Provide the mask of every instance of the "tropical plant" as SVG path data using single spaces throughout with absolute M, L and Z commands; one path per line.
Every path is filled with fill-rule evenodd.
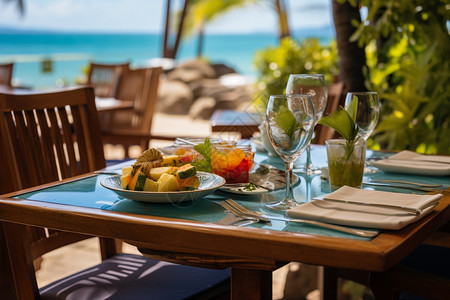
M 197 56 L 201 58 L 204 35 L 203 33 L 205 25 L 208 23 L 219 17 L 228 11 L 250 5 L 261 3 L 268 4 L 276 13 L 278 17 L 279 36 L 280 42 L 285 37 L 290 36 L 290 31 L 287 8 L 285 0 L 190 0 L 184 28 L 184 34 L 191 34 L 196 30 L 198 33 L 198 37 Z
M 265 105 L 269 95 L 280 94 L 284 94 L 289 74 L 296 74 L 307 73 L 311 74 L 318 73 L 323 74 L 328 83 L 332 83 L 334 77 L 339 73 L 338 62 L 338 57 L 336 44 L 333 40 L 329 45 L 321 45 L 317 38 L 305 39 L 299 43 L 291 38 L 284 38 L 278 47 L 269 47 L 257 52 L 254 59 L 254 65 L 258 74 L 258 86 L 260 93 L 255 104 L 262 105 L 265 110 Z
M 332 0 L 332 11 L 335 28 L 337 45 L 339 51 L 340 71 L 339 77 L 341 82 L 345 83 L 346 87 L 351 91 L 366 91 L 364 71 L 366 63 L 364 47 L 360 45 L 355 41 L 349 39 L 355 31 L 355 23 L 361 20 L 360 12 L 356 4 L 356 0 L 348 1 L 353 3 L 346 3 L 345 0 Z
M 374 2 L 367 0 L 363 0 L 358 3 L 367 9 L 367 18 L 360 22 L 352 21 L 358 27 L 350 39 L 366 49 L 370 75 L 366 79 L 371 89 L 378 91 L 383 104 L 380 121 L 374 139 L 383 148 L 394 150 L 408 149 L 422 153 L 435 154 L 450 154 L 450 56 L 450 42 L 448 25 L 450 14 L 450 8 L 442 0 L 382 0 Z M 376 42 L 382 39 L 383 43 Z

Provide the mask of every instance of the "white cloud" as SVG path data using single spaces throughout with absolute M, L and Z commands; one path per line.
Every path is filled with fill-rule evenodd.
M 20 28 L 61 30 L 68 31 L 107 31 L 111 32 L 124 31 L 147 32 L 162 32 L 166 0 L 25 0 L 25 16 L 21 18 L 12 4 L 4 5 L 0 11 L 0 26 L 7 26 Z M 230 11 L 207 25 L 206 31 L 210 33 L 241 32 L 268 31 L 277 32 L 277 20 L 272 8 L 265 4 L 261 4 Z M 323 26 L 331 23 L 330 0 L 288 0 L 290 23 L 292 29 Z

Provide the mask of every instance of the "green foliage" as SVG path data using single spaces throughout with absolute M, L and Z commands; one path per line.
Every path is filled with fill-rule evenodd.
M 266 104 L 270 95 L 283 94 L 290 74 L 324 74 L 326 80 L 330 83 L 333 81 L 333 77 L 338 74 L 338 59 L 336 43 L 334 41 L 326 46 L 320 44 L 318 39 L 314 38 L 304 40 L 299 43 L 291 38 L 284 38 L 278 47 L 271 47 L 258 51 L 255 56 L 254 64 L 258 73 L 258 78 L 260 93 L 257 104 L 264 105 Z
M 422 153 L 435 154 L 450 154 L 450 43 L 449 32 L 446 24 L 450 18 L 450 8 L 446 1 L 438 0 L 385 0 L 375 1 L 363 0 L 359 4 L 367 8 L 367 19 L 360 23 L 351 39 L 366 47 L 367 57 L 367 64 L 370 70 L 369 88 L 378 92 L 383 105 L 374 140 L 386 149 L 395 150 L 408 149 Z M 377 47 L 375 41 L 381 38 L 384 42 L 382 47 Z
M 212 146 L 210 141 L 208 137 L 206 137 L 204 143 L 195 145 L 194 148 L 196 151 L 200 153 L 203 157 L 202 159 L 198 159 L 190 163 L 199 171 L 202 171 L 212 173 L 214 173 L 211 164 Z

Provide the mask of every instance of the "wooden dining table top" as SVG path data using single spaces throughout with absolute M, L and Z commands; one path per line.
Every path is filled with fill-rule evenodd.
M 227 214 L 215 202 L 231 197 L 242 204 L 253 207 L 264 206 L 265 196 L 234 195 L 221 192 L 217 192 L 198 201 L 178 205 L 173 203 L 161 204 L 142 203 L 122 198 L 99 184 L 101 180 L 111 175 L 90 173 L 77 177 L 0 196 L 0 220 L 18 223 L 119 239 L 138 247 L 145 255 L 174 262 L 214 268 L 232 268 L 238 274 L 263 271 L 267 275 L 287 262 L 301 262 L 311 264 L 371 271 L 384 271 L 396 264 L 433 233 L 450 220 L 450 191 L 447 178 L 417 178 L 428 181 L 444 183 L 441 200 L 431 213 L 419 220 L 399 230 L 383 230 L 375 238 L 361 238 L 307 225 L 288 225 L 281 221 L 274 221 L 271 225 L 259 223 L 244 227 L 220 225 L 215 222 Z M 299 176 L 301 182 L 294 189 L 303 202 L 312 197 L 329 192 L 327 183 L 318 176 Z M 254 159 L 260 163 L 268 163 L 279 167 L 281 162 L 264 154 L 257 154 Z M 313 158 L 323 160 L 324 147 L 312 145 Z M 412 178 L 405 176 L 381 173 L 372 176 L 379 178 Z M 245 283 L 232 280 L 232 284 L 243 287 Z M 399 191 L 408 193 L 408 189 Z

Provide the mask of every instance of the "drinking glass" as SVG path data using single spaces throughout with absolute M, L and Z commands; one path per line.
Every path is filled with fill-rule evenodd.
M 270 96 L 266 113 L 267 131 L 270 140 L 275 150 L 285 163 L 286 177 L 286 191 L 284 200 L 278 202 L 265 204 L 269 208 L 279 210 L 286 210 L 298 206 L 298 203 L 294 200 L 293 189 L 291 183 L 292 170 L 294 162 L 301 154 L 309 143 L 313 133 L 316 120 L 314 106 L 311 95 L 288 94 L 290 95 L 274 95 Z
M 291 74 L 287 83 L 286 94 L 309 94 L 312 98 L 315 110 L 315 116 L 316 120 L 319 120 L 326 108 L 328 96 L 327 85 L 323 75 L 321 74 Z M 306 148 L 306 163 L 304 168 L 295 169 L 295 172 L 310 175 L 321 173 L 320 168 L 316 167 L 312 164 L 310 144 L 309 143 Z M 314 131 L 312 137 L 314 139 Z
M 357 107 L 356 124 L 359 126 L 358 137 L 366 141 L 370 136 L 375 128 L 378 121 L 380 108 L 380 104 L 377 92 L 350 92 L 346 94 L 345 107 L 347 108 L 350 103 L 353 99 L 357 99 Z M 366 166 L 364 169 L 364 173 L 375 173 L 380 171 L 372 167 Z

